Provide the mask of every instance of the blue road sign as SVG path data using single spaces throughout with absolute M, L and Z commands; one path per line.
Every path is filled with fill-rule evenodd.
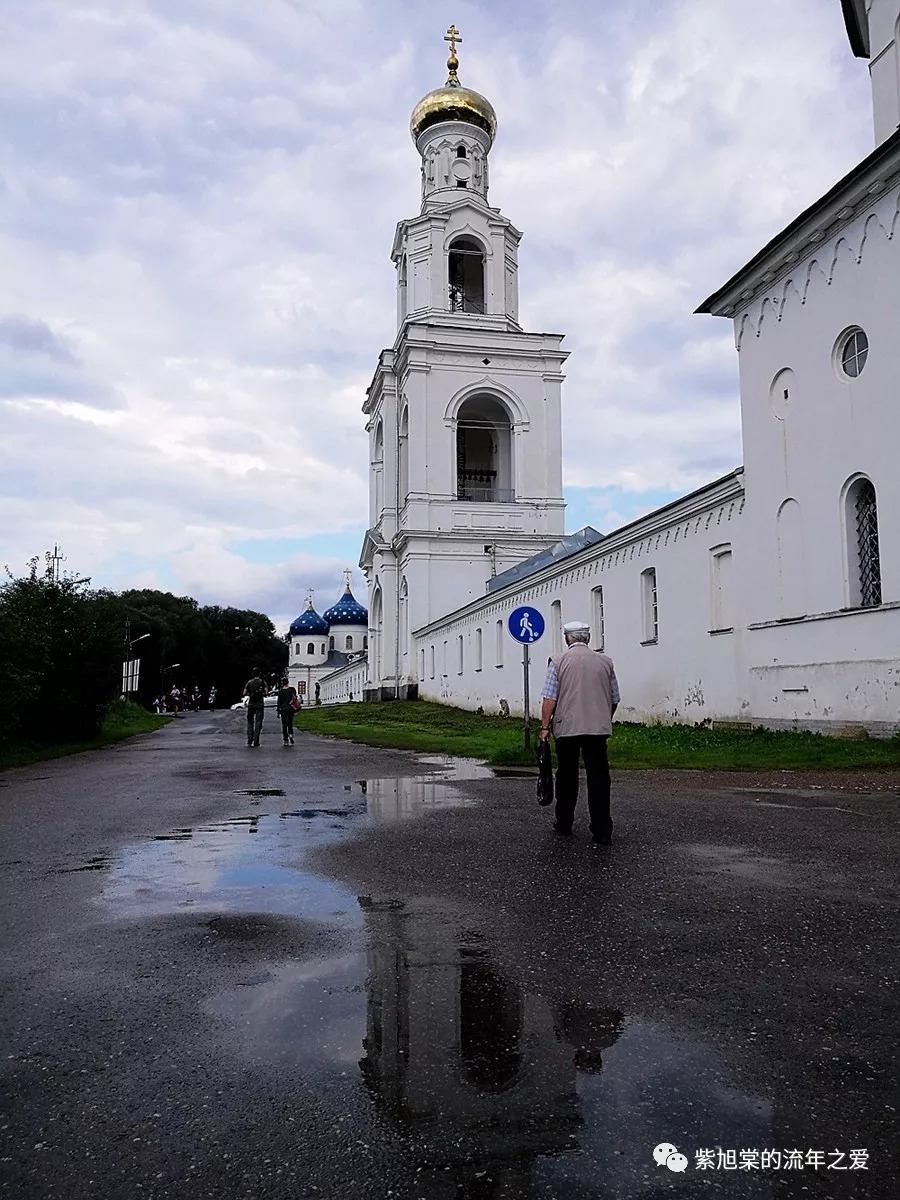
M 510 634 L 516 641 L 527 645 L 535 642 L 541 638 L 545 630 L 545 622 L 541 613 L 534 608 L 527 606 L 522 606 L 515 609 L 508 618 L 508 630 Z

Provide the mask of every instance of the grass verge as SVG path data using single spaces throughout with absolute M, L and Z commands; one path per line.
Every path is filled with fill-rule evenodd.
M 751 770 L 770 769 L 850 769 L 900 766 L 900 738 L 848 740 L 807 733 L 775 732 L 758 729 L 748 733 L 721 731 L 682 725 L 645 725 L 617 723 L 609 747 L 611 765 L 618 769 L 658 768 Z M 296 723 L 300 730 L 349 739 L 372 746 L 475 757 L 495 765 L 533 764 L 535 752 L 525 752 L 521 720 L 474 714 L 466 710 L 421 701 L 415 702 L 367 703 L 303 709 Z M 533 724 L 533 739 L 539 725 Z
M 87 741 L 69 742 L 62 740 L 50 743 L 25 742 L 19 743 L 0 743 L 0 769 L 20 766 L 95 749 L 123 740 L 136 734 L 154 731 L 167 723 L 171 718 L 158 716 L 129 701 L 117 701 L 110 708 L 104 720 L 101 734 L 96 738 Z M 65 721 L 64 716 L 58 720 L 60 737 L 65 738 Z

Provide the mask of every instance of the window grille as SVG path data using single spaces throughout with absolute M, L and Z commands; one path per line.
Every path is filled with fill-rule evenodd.
M 862 607 L 873 607 L 881 604 L 881 587 L 876 495 L 874 487 L 869 480 L 862 480 L 857 490 L 855 502 L 855 513 L 860 594 L 860 603 Z
M 658 606 L 656 568 L 647 568 L 642 573 L 641 579 L 643 591 L 643 643 L 657 642 L 658 638 Z
M 854 329 L 847 337 L 841 349 L 840 361 L 843 373 L 850 378 L 857 378 L 865 367 L 869 346 L 867 336 L 862 329 Z

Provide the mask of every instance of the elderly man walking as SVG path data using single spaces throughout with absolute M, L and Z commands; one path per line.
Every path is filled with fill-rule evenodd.
M 581 621 L 572 621 L 563 626 L 567 650 L 556 659 L 550 660 L 542 692 L 541 740 L 546 742 L 552 727 L 557 756 L 555 831 L 562 835 L 571 835 L 579 787 L 579 756 L 583 758 L 586 773 L 590 827 L 595 846 L 611 844 L 612 824 L 610 812 L 610 778 L 606 744 L 612 731 L 612 718 L 621 699 L 612 660 L 606 655 L 589 649 L 590 627 Z

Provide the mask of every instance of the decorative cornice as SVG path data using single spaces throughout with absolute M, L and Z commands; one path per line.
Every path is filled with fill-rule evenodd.
M 881 144 L 828 192 L 802 213 L 773 239 L 720 289 L 705 300 L 695 311 L 720 316 L 733 317 L 743 311 L 752 300 L 795 267 L 798 261 L 808 257 L 823 240 L 834 236 L 853 219 L 877 202 L 880 195 L 900 181 L 900 129 Z

